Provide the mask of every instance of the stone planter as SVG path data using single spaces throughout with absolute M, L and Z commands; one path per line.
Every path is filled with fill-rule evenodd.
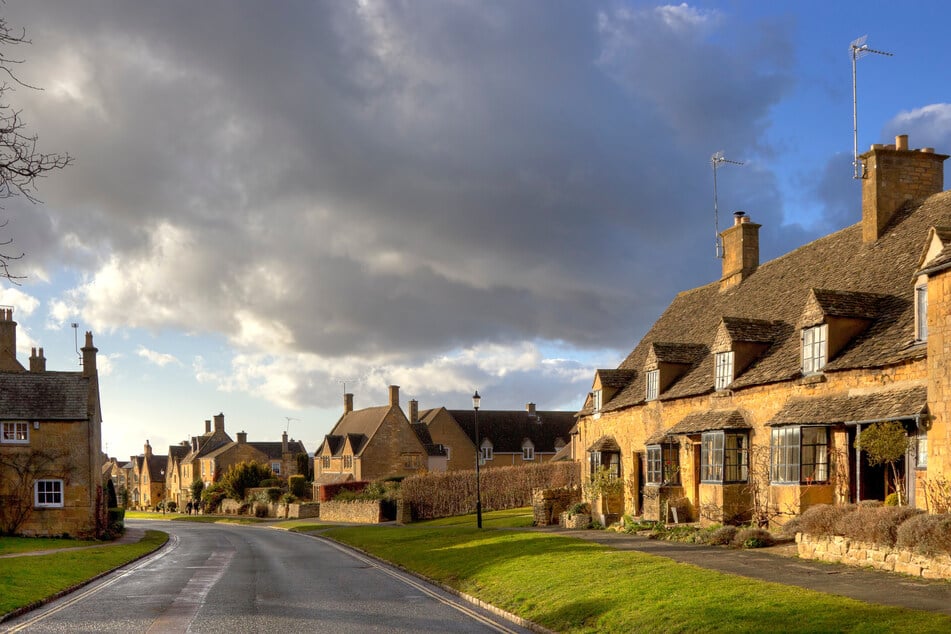
M 568 529 L 587 529 L 591 523 L 591 515 L 582 513 L 570 514 L 567 512 L 562 512 L 559 519 L 559 522 L 562 527 Z

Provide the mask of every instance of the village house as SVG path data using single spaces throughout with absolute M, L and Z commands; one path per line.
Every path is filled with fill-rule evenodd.
M 132 488 L 130 492 L 130 504 L 136 508 L 153 509 L 166 500 L 167 480 L 166 473 L 169 455 L 153 454 L 151 444 L 146 440 L 143 454 L 131 457 L 130 462 L 132 466 Z
M 131 462 L 120 463 L 116 457 L 109 457 L 103 466 L 103 483 L 107 479 L 112 481 L 114 490 L 116 494 L 118 505 L 123 506 L 124 502 L 123 497 L 128 495 L 131 478 Z
M 865 155 L 860 222 L 763 264 L 759 263 L 759 225 L 738 211 L 732 226 L 722 232 L 722 275 L 718 281 L 680 293 L 618 368 L 596 371 L 591 392 L 579 414 L 575 455 L 587 462 L 589 473 L 601 468 L 625 480 L 624 512 L 653 519 L 670 519 L 670 507 L 707 522 L 757 521 L 779 523 L 811 505 L 886 498 L 891 485 L 882 465 L 873 467 L 855 442 L 872 423 L 898 420 L 905 428 L 910 447 L 901 466 L 905 498 L 914 506 L 929 508 L 929 491 L 951 477 L 949 404 L 951 379 L 951 192 L 943 192 L 943 163 L 947 157 L 929 148 L 909 150 L 907 136 L 898 136 L 895 145 L 874 145 Z
M 444 471 L 446 467 L 445 452 L 431 440 L 425 425 L 411 425 L 399 404 L 399 386 L 389 386 L 389 405 L 374 407 L 358 410 L 353 410 L 353 394 L 344 394 L 344 413 L 316 451 L 314 461 L 315 486 L 351 481 L 371 481 L 432 471 Z
M 524 410 L 479 410 L 478 415 L 479 434 L 478 443 L 482 466 L 487 467 L 531 465 L 551 461 L 561 449 L 569 446 L 570 433 L 576 422 L 576 413 L 572 411 L 537 411 L 535 403 L 529 403 Z M 451 410 L 440 407 L 421 412 L 420 419 L 427 427 L 434 443 L 441 445 L 446 450 L 448 470 L 470 470 L 475 468 L 476 447 L 475 410 Z M 411 415 L 415 417 L 415 403 L 411 401 Z
M 3 306 L 0 310 L 0 499 L 0 531 L 31 536 L 49 536 L 66 534 L 85 537 L 99 537 L 106 525 L 106 502 L 102 485 L 101 416 L 96 350 L 91 332 L 85 334 L 85 344 L 81 350 L 82 370 L 74 372 L 47 371 L 43 348 L 32 348 L 28 370 L 16 358 L 16 327 L 12 308 Z

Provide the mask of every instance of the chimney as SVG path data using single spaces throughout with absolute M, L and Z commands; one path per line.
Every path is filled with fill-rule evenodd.
M 391 407 L 399 407 L 399 386 L 391 385 L 389 388 L 389 403 Z
M 344 393 L 344 415 L 353 411 L 353 393 Z
M 224 432 L 224 417 L 223 413 L 218 413 L 220 414 L 214 416 L 214 431 L 217 432 L 219 431 Z
M 411 399 L 409 403 L 410 422 L 415 423 L 419 421 L 419 417 L 418 402 L 416 399 Z
M 152 457 L 152 449 L 148 439 L 144 446 L 144 453 L 145 457 L 149 458 Z
M 720 282 L 720 290 L 724 291 L 739 284 L 757 269 L 759 262 L 759 238 L 758 233 L 761 225 L 752 223 L 744 211 L 736 211 L 734 215 L 734 225 L 720 233 L 723 243 L 722 276 Z
M 205 423 L 205 433 L 210 435 L 211 431 L 211 420 L 206 418 Z
M 528 414 L 530 417 L 535 418 L 536 416 L 536 404 L 532 402 L 533 403 L 528 403 L 526 406 L 526 410 Z
M 862 199 L 862 227 L 863 243 L 873 243 L 879 239 L 895 213 L 908 201 L 921 200 L 943 190 L 943 163 L 949 155 L 934 154 L 934 148 L 924 148 L 917 150 L 908 150 L 908 135 L 898 135 L 894 145 L 873 144 L 869 151 L 860 156 L 863 162 Z
M 191 444 L 192 450 L 193 452 L 197 452 L 198 448 L 198 442 L 196 437 L 192 437 L 191 440 Z
M 44 355 L 44 349 L 40 347 L 37 355 L 37 348 L 31 348 L 30 367 L 30 372 L 41 373 L 46 371 L 46 361 Z
M 245 431 L 241 431 L 236 434 L 238 444 L 245 444 L 247 441 L 247 434 Z
M 93 346 L 93 336 L 91 331 L 86 331 L 85 336 L 85 346 L 81 349 L 83 364 L 83 376 L 88 377 L 97 375 L 96 355 L 99 350 Z
M 286 431 L 282 434 L 282 454 L 287 454 L 288 452 L 288 435 Z
M 13 319 L 13 307 L 2 307 L 0 310 L 0 354 L 6 353 L 15 364 L 16 362 L 16 328 L 17 324 Z

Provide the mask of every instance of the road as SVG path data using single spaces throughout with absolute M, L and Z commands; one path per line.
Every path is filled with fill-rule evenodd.
M 468 604 L 416 578 L 324 540 L 264 527 L 132 520 L 128 525 L 162 530 L 170 534 L 170 543 L 157 553 L 25 616 L 3 624 L 0 628 L 8 632 L 197 632 L 205 633 L 284 632 L 522 632 L 526 631 Z

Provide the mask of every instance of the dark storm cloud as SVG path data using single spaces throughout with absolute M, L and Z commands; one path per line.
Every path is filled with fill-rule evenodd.
M 716 150 L 751 158 L 770 154 L 761 137 L 770 109 L 786 91 L 786 33 L 780 25 L 737 23 L 737 18 L 680 7 L 623 9 L 595 4 L 483 3 L 240 3 L 10 2 L 9 19 L 30 29 L 29 78 L 48 90 L 24 98 L 45 138 L 76 155 L 76 166 L 42 186 L 49 222 L 38 222 L 31 256 L 49 267 L 64 261 L 80 264 L 96 285 L 77 296 L 93 320 L 112 326 L 176 327 L 233 334 L 245 320 L 284 326 L 282 345 L 325 357 L 360 354 L 400 360 L 489 341 L 552 340 L 580 347 L 629 346 L 677 291 L 719 277 L 714 259 L 709 156 Z M 772 229 L 781 226 L 783 212 L 773 176 L 754 162 L 723 184 L 722 199 Z M 783 252 L 791 236 L 763 230 L 768 250 Z M 73 234 L 79 244 L 58 239 Z

